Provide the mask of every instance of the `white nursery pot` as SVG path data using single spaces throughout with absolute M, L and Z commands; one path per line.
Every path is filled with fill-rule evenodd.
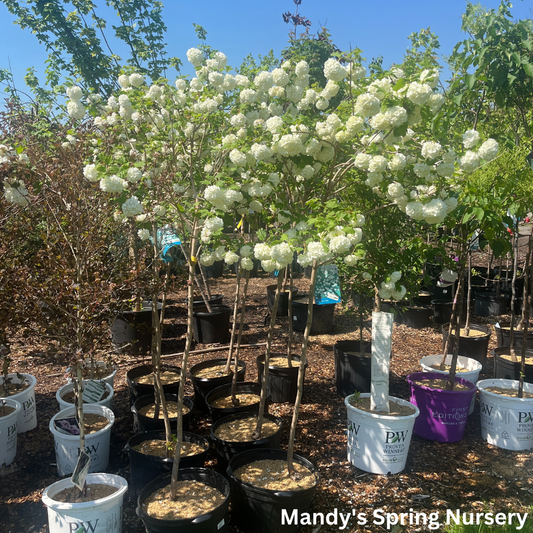
M 49 533 L 68 533 L 81 531 L 95 533 L 122 533 L 122 511 L 124 495 L 128 487 L 126 480 L 118 475 L 99 473 L 88 474 L 86 480 L 87 484 L 102 484 L 114 486 L 119 490 L 109 496 L 89 502 L 77 503 L 66 503 L 58 502 L 54 498 L 60 491 L 73 486 L 70 478 L 60 480 L 46 488 L 42 496 L 42 501 L 47 506 Z
M 420 413 L 419 409 L 408 401 L 390 396 L 389 399 L 401 405 L 406 405 L 414 409 L 413 414 L 404 416 L 393 416 L 385 414 L 367 412 L 356 408 L 349 402 L 351 395 L 345 398 L 348 418 L 348 437 L 347 444 L 348 460 L 355 466 L 364 471 L 376 474 L 398 473 L 402 471 L 405 467 L 415 420 Z M 370 397 L 369 393 L 360 394 L 360 398 Z
M 474 359 L 463 356 L 458 356 L 457 364 L 457 368 L 462 368 L 467 370 L 465 371 L 457 372 L 455 376 L 462 378 L 475 384 L 478 382 L 480 373 L 482 368 L 482 364 Z M 422 368 L 424 372 L 432 372 L 449 376 L 449 370 L 439 370 L 431 367 L 434 365 L 440 365 L 442 359 L 442 355 L 431 355 L 422 358 L 420 362 Z M 475 399 L 476 395 L 474 393 L 469 410 L 469 415 L 473 413 L 475 406 Z M 451 365 L 453 355 L 449 353 L 446 357 L 445 364 Z
M 18 418 L 22 408 L 20 403 L 10 398 L 4 398 L 7 407 L 15 408 L 15 410 L 6 416 L 0 416 L 0 467 L 10 465 L 15 459 L 17 448 L 17 432 Z M 0 405 L 0 414 L 2 409 Z
M 106 407 L 88 404 L 84 404 L 83 410 L 84 414 L 91 413 L 98 414 L 106 417 L 109 423 L 102 429 L 94 433 L 87 434 L 85 437 L 85 442 L 86 452 L 91 456 L 91 463 L 89 472 L 98 472 L 105 471 L 108 465 L 109 459 L 109 450 L 111 429 L 115 419 L 113 412 Z M 73 472 L 77 462 L 79 454 L 79 436 L 65 434 L 61 432 L 56 428 L 54 423 L 56 419 L 75 417 L 75 407 L 69 407 L 54 415 L 50 421 L 49 428 L 53 435 L 55 442 L 56 460 L 59 476 L 64 476 Z
M 500 448 L 517 451 L 533 449 L 533 398 L 514 398 L 487 391 L 486 388 L 495 387 L 518 390 L 519 381 L 515 380 L 501 379 L 486 379 L 478 382 L 478 388 L 480 392 L 481 434 L 485 441 Z M 524 390 L 533 394 L 533 384 L 524 383 Z
M 59 411 L 75 405 L 62 399 L 62 395 L 70 392 L 73 390 L 73 386 L 72 382 L 62 386 L 56 393 L 56 399 L 59 405 Z M 108 393 L 107 397 L 97 402 L 88 405 L 101 405 L 106 407 L 112 409 L 114 393 L 112 386 L 108 383 L 104 382 L 106 389 Z M 84 384 L 88 381 L 84 380 Z
M 35 394 L 36 378 L 29 374 L 21 374 L 26 382 L 30 383 L 29 387 L 22 391 L 11 395 L 8 397 L 15 400 L 21 404 L 21 409 L 19 413 L 17 428 L 18 433 L 22 433 L 34 429 L 37 425 L 37 418 L 35 398 Z M 12 374 L 8 374 L 8 378 L 12 378 L 12 383 L 20 384 L 21 382 L 18 378 L 16 373 Z M 3 384 L 3 377 L 0 377 L 0 384 Z

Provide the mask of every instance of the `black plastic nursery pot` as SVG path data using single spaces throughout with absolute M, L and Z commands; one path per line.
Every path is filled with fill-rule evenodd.
M 280 296 L 278 304 L 277 316 L 287 316 L 288 312 L 289 290 L 284 291 L 280 292 Z M 277 286 L 278 285 L 275 284 L 267 286 L 267 306 L 271 312 L 274 304 Z M 298 293 L 298 289 L 293 287 L 292 292 L 292 299 L 294 300 Z
M 431 305 L 431 302 L 433 298 L 433 294 L 431 292 L 423 290 L 420 290 L 418 294 L 414 299 L 415 303 L 422 306 L 427 306 Z
M 224 417 L 235 414 L 251 412 L 256 413 L 259 411 L 261 390 L 261 383 L 245 382 L 236 382 L 236 394 L 248 394 L 258 396 L 257 401 L 248 405 L 242 405 L 227 407 L 217 407 L 213 405 L 216 400 L 231 396 L 231 383 L 219 386 L 208 393 L 205 399 L 212 421 L 214 422 Z M 264 412 L 268 414 L 268 408 L 271 402 L 271 394 L 267 386 L 267 394 L 265 404 Z
M 421 329 L 429 326 L 431 316 L 433 315 L 433 310 L 428 307 L 420 306 L 410 307 L 406 308 L 398 307 L 394 320 L 397 324 L 401 324 L 416 329 Z
M 190 369 L 189 374 L 192 381 L 195 393 L 195 407 L 200 411 L 207 413 L 208 409 L 205 399 L 210 391 L 218 387 L 226 384 L 230 384 L 232 380 L 233 370 L 234 365 L 232 361 L 230 374 L 223 374 L 224 369 L 228 360 L 224 359 L 217 359 L 207 360 L 192 366 Z M 244 381 L 246 366 L 246 362 L 238 360 L 238 364 L 237 381 Z M 199 377 L 195 374 L 212 367 L 221 374 L 214 377 Z
M 210 438 L 217 461 L 217 470 L 225 475 L 230 460 L 235 456 L 245 451 L 252 450 L 257 450 L 265 448 L 278 449 L 280 448 L 282 433 L 282 419 L 267 413 L 264 416 L 264 420 L 268 420 L 278 425 L 278 430 L 272 435 L 252 441 L 239 442 L 237 441 L 229 441 L 221 439 L 215 435 L 216 431 L 221 425 L 244 419 L 253 418 L 256 422 L 257 418 L 257 413 L 240 413 L 222 418 L 217 421 L 212 425 Z
M 215 294 L 206 299 L 210 306 L 218 306 L 222 304 L 223 300 L 223 294 Z M 196 310 L 206 307 L 205 300 L 200 296 L 198 296 L 193 299 L 193 309 Z
M 311 462 L 300 456 L 294 454 L 294 461 L 308 468 L 315 474 L 317 482 L 314 486 L 308 489 L 297 491 L 275 491 L 263 489 L 241 481 L 235 475 L 235 471 L 241 467 L 258 460 L 287 460 L 287 452 L 283 450 L 263 449 L 243 452 L 232 458 L 227 470 L 231 486 L 231 522 L 244 533 L 294 533 L 301 529 L 300 525 L 290 524 L 282 524 L 282 511 L 290 517 L 295 509 L 299 515 L 309 511 L 315 493 L 319 478 L 317 470 Z
M 313 306 L 313 315 L 310 335 L 316 335 L 329 333 L 333 328 L 333 320 L 336 303 L 320 305 L 315 303 Z M 308 310 L 308 295 L 304 297 L 300 297 L 292 302 L 292 311 L 293 315 L 292 320 L 294 331 L 300 332 L 304 332 L 306 327 Z
M 226 533 L 228 529 L 229 515 L 228 511 L 230 491 L 230 486 L 227 480 L 220 474 L 212 470 L 201 468 L 187 468 L 178 470 L 178 481 L 194 480 L 218 489 L 225 497 L 223 503 L 211 512 L 194 518 L 175 520 L 158 519 L 147 515 L 143 509 L 143 502 L 155 491 L 170 484 L 170 475 L 163 475 L 150 482 L 142 491 L 139 497 L 136 512 L 143 522 L 148 533 L 208 533 L 219 532 Z
M 222 277 L 224 269 L 224 260 L 218 260 L 220 261 L 215 261 L 212 265 L 208 266 L 203 266 L 203 270 L 206 278 L 217 278 Z M 196 269 L 196 274 L 200 275 L 200 268 L 197 264 Z
M 433 319 L 436 324 L 444 324 L 450 322 L 452 314 L 453 302 L 452 300 L 439 299 L 435 299 L 431 301 L 433 308 Z M 466 316 L 467 306 L 466 299 L 463 302 L 462 317 Z
M 491 352 L 494 358 L 494 375 L 496 379 L 500 379 L 519 380 L 521 371 L 521 349 L 515 349 L 517 361 L 514 361 L 508 357 L 504 357 L 510 355 L 509 347 L 500 347 L 495 349 Z M 533 349 L 526 349 L 526 360 L 524 382 L 533 383 Z
M 155 369 L 155 365 L 143 365 L 130 369 L 126 374 L 129 392 L 130 404 L 131 406 L 140 396 L 153 395 L 154 393 L 154 385 L 152 384 L 139 383 L 139 379 L 148 376 L 153 373 Z M 171 394 L 178 394 L 181 369 L 177 366 L 161 364 L 161 372 L 168 373 L 176 373 L 176 380 L 163 385 L 164 392 Z
M 509 323 L 501 323 L 499 322 L 495 324 L 495 328 L 498 347 L 510 347 L 510 338 L 511 332 Z M 524 333 L 522 330 L 518 331 L 515 327 L 513 334 L 513 343 L 515 350 L 517 350 L 522 347 L 524 340 Z M 533 329 L 530 324 L 526 338 L 526 349 L 533 349 Z
M 480 335 L 460 336 L 459 341 L 459 350 L 458 355 L 462 355 L 476 360 L 482 364 L 482 372 L 486 370 L 487 366 L 487 360 L 488 346 L 491 334 L 490 330 L 487 326 L 471 324 L 469 329 L 482 334 Z M 443 342 L 443 349 L 446 342 L 448 335 L 448 328 L 449 324 L 442 324 Z M 448 348 L 448 353 L 453 353 L 455 343 L 455 339 L 453 337 Z M 464 328 L 464 324 L 462 324 L 460 329 Z
M 498 316 L 505 313 L 507 305 L 507 298 L 503 295 L 499 295 L 494 292 L 485 291 L 475 294 L 474 311 L 477 316 Z
M 292 367 L 282 367 L 269 364 L 269 368 L 267 386 L 271 392 L 271 399 L 273 403 L 286 403 L 284 402 L 294 403 L 297 395 L 297 385 L 300 360 L 300 356 L 295 355 L 291 355 Z M 265 354 L 256 357 L 256 362 L 258 373 L 258 382 L 262 383 L 264 367 Z M 286 357 L 286 354 L 272 353 L 270 356 L 271 359 L 275 357 Z M 305 369 L 309 366 L 306 361 Z
M 142 408 L 155 402 L 155 397 L 153 394 L 138 398 L 134 403 L 131 409 L 134 418 L 133 425 L 134 434 L 137 434 L 148 431 L 164 431 L 164 420 L 162 417 L 157 419 L 143 415 L 139 412 Z M 189 411 L 183 417 L 182 427 L 184 431 L 189 430 L 191 417 L 194 406 L 192 399 L 184 396 L 183 401 L 184 407 L 188 407 Z M 164 393 L 166 402 L 172 401 L 177 403 L 178 399 L 178 395 Z M 170 417 L 171 430 L 175 432 L 177 429 L 177 417 Z
M 371 342 L 367 342 L 363 341 L 363 350 L 361 355 L 361 341 L 346 340 L 338 341 L 334 346 L 335 374 L 335 383 L 338 394 L 343 398 L 356 392 L 366 393 L 370 392 L 371 380 Z
M 139 355 L 149 353 L 151 349 L 152 333 L 152 306 L 150 301 L 144 301 L 140 311 L 119 311 L 111 324 L 111 334 L 113 344 L 119 349 L 121 353 L 126 353 L 132 355 Z M 158 312 L 161 313 L 162 304 L 158 302 Z
M 165 441 L 166 436 L 164 431 L 152 431 L 141 433 L 130 438 L 127 443 L 125 449 L 129 453 L 130 469 L 129 489 L 132 500 L 136 501 L 142 490 L 146 485 L 154 479 L 167 473 L 171 473 L 173 465 L 173 458 L 145 454 L 132 448 L 150 440 L 160 440 Z M 203 451 L 197 454 L 180 458 L 180 468 L 203 467 L 207 458 L 210 447 L 209 441 L 203 437 L 189 432 L 183 432 L 183 441 L 197 444 L 203 447 Z
M 193 311 L 193 328 L 194 338 L 196 342 L 204 344 L 228 343 L 230 334 L 229 328 L 230 324 L 231 308 L 227 306 L 220 305 L 211 307 L 210 313 L 205 306 Z

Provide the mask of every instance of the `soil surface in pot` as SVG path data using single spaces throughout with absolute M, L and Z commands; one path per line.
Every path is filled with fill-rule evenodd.
M 162 385 L 166 385 L 176 383 L 180 378 L 180 374 L 176 372 L 168 371 L 161 371 L 161 379 Z M 151 373 L 134 379 L 133 381 L 138 384 L 147 385 L 154 385 L 154 375 Z
M 217 365 L 215 366 L 201 369 L 194 373 L 195 378 L 205 379 L 209 379 L 221 377 L 226 376 L 233 373 L 233 368 L 228 372 L 225 371 L 225 365 Z M 239 366 L 237 371 L 241 371 L 243 367 Z
M 521 360 L 521 355 L 519 349 L 517 352 L 516 350 L 514 357 L 510 354 L 499 354 L 498 357 L 509 361 L 520 362 Z M 526 354 L 525 360 L 525 364 L 528 365 L 533 365 L 533 357 L 532 355 L 528 356 Z
M 79 488 L 75 486 L 66 488 L 54 495 L 53 499 L 58 502 L 71 503 L 80 503 L 93 501 L 110 496 L 118 490 L 118 488 L 113 486 L 102 484 L 87 484 L 85 494 L 82 493 Z
M 132 449 L 142 454 L 160 457 L 168 457 L 166 441 L 157 439 L 145 440 L 141 443 L 132 447 Z M 206 450 L 205 448 L 199 444 L 192 442 L 182 442 L 180 457 L 191 456 L 199 454 Z M 175 442 L 170 444 L 170 457 L 174 457 L 175 447 Z
M 139 414 L 149 418 L 155 418 L 155 402 L 142 407 L 138 410 Z M 178 414 L 178 406 L 177 402 L 166 401 L 169 418 L 177 418 Z M 185 415 L 189 413 L 190 411 L 189 407 L 182 405 L 182 414 Z M 158 419 L 163 419 L 163 414 L 160 408 Z
M 463 337 L 482 337 L 488 335 L 486 334 L 488 333 L 471 328 L 470 327 L 469 334 L 470 335 L 466 335 L 466 330 L 462 327 L 460 331 L 460 336 Z
M 288 361 L 286 357 L 271 357 L 269 360 L 269 368 L 271 367 L 288 368 Z M 293 359 L 291 367 L 295 367 L 299 366 L 299 361 Z
M 235 476 L 242 481 L 267 490 L 284 491 L 292 491 L 305 490 L 314 486 L 317 482 L 315 474 L 306 467 L 295 462 L 294 469 L 297 474 L 293 480 L 288 473 L 287 462 L 282 460 L 259 460 L 243 466 L 235 471 Z
M 410 406 L 397 403 L 392 400 L 389 400 L 389 404 L 390 412 L 388 413 L 372 410 L 370 406 L 370 397 L 365 397 L 357 399 L 353 398 L 348 402 L 355 408 L 366 412 L 378 414 L 385 414 L 389 416 L 396 416 L 398 417 L 411 415 L 415 413 L 415 408 Z
M 70 391 L 65 393 L 61 395 L 61 399 L 66 402 L 74 404 L 75 400 L 75 394 L 73 390 Z M 100 400 L 100 401 L 104 400 L 109 397 L 110 392 L 106 387 L 105 391 L 103 395 Z M 92 403 L 90 402 L 82 401 L 84 402 L 82 403 Z
M 215 430 L 215 436 L 220 439 L 227 442 L 249 442 L 253 441 L 252 435 L 255 430 L 257 423 L 257 416 L 240 419 L 222 424 Z M 261 438 L 266 438 L 272 435 L 278 430 L 279 426 L 271 420 L 263 419 Z
M 105 416 L 93 413 L 84 413 L 83 417 L 84 421 L 85 434 L 94 433 L 106 427 L 109 422 Z
M 235 394 L 238 401 L 237 406 L 247 406 L 255 404 L 260 401 L 260 396 L 253 394 L 249 394 L 244 393 L 240 394 Z M 213 407 L 220 408 L 229 408 L 234 407 L 231 395 L 226 397 L 218 398 L 210 403 Z
M 0 406 L 0 418 L 8 416 L 10 414 L 16 410 L 15 407 L 9 406 L 5 405 L 7 406 Z
M 448 381 L 445 377 L 445 379 L 435 379 L 419 380 L 415 380 L 412 382 L 420 386 L 424 386 L 432 389 L 439 390 L 448 391 Z M 456 391 L 467 391 L 471 389 L 468 386 L 455 382 L 453 390 Z
M 488 387 L 484 389 L 485 391 L 500 395 L 509 397 L 514 398 L 518 398 L 518 390 L 498 387 Z M 523 398 L 529 399 L 533 399 L 533 393 L 527 391 L 523 391 Z
M 8 390 L 6 391 L 4 383 L 0 384 L 0 398 L 4 398 L 20 393 L 29 388 L 31 384 L 27 382 L 20 383 L 15 383 L 11 382 L 8 386 Z
M 179 481 L 177 484 L 177 496 L 175 501 L 171 501 L 170 496 L 170 484 L 164 487 L 151 494 L 143 503 L 142 506 L 145 513 L 155 518 L 168 520 L 191 519 L 205 514 L 210 512 L 219 506 L 224 502 L 225 497 L 218 489 L 197 481 L 191 480 L 186 481 Z
M 445 371 L 449 371 L 451 368 L 451 366 L 446 364 L 445 363 L 444 368 L 441 369 L 440 365 L 436 364 L 432 365 L 430 365 L 430 368 L 432 368 L 436 370 Z M 466 372 L 470 371 L 468 369 L 458 366 L 456 366 L 456 373 Z

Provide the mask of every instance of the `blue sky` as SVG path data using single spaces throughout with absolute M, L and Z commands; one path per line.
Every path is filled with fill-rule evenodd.
M 409 46 L 408 34 L 429 27 L 440 38 L 442 54 L 450 54 L 454 45 L 466 36 L 460 32 L 461 17 L 466 5 L 466 0 L 409 0 L 405 2 L 394 0 L 355 1 L 351 0 L 303 0 L 299 12 L 313 23 L 311 29 L 314 33 L 322 25 L 326 25 L 336 45 L 342 50 L 359 47 L 367 59 L 384 56 L 384 67 L 401 62 L 405 49 Z M 269 0 L 261 2 L 252 2 L 241 0 L 203 0 L 199 2 L 184 2 L 173 0 L 164 0 L 164 21 L 168 27 L 167 42 L 170 55 L 178 56 L 186 63 L 186 50 L 198 44 L 192 23 L 201 24 L 208 32 L 207 43 L 228 55 L 228 64 L 238 66 L 246 55 L 266 55 L 272 48 L 277 55 L 287 45 L 289 26 L 282 21 L 282 12 L 295 11 L 293 0 Z M 0 68 L 11 67 L 18 87 L 22 86 L 25 70 L 33 65 L 42 76 L 47 53 L 45 49 L 28 30 L 21 30 L 14 22 L 5 5 L 0 2 Z M 515 0 L 512 12 L 514 19 L 533 18 L 533 0 Z M 104 10 L 100 11 L 110 26 L 114 21 L 115 15 Z M 485 0 L 482 4 L 490 8 L 498 8 L 498 0 Z M 126 51 L 112 41 L 112 50 L 120 56 Z M 187 65 L 183 72 L 192 74 L 192 69 Z M 106 3 L 98 0 L 97 5 Z M 109 27 L 108 36 L 113 31 Z

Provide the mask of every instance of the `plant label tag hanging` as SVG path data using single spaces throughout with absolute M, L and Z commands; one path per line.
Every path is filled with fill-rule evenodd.
M 338 269 L 336 265 L 325 265 L 318 267 L 314 296 L 316 305 L 324 305 L 333 303 L 337 303 L 341 301 L 341 295 Z
M 84 451 L 80 451 L 77 463 L 74 469 L 71 479 L 72 483 L 77 486 L 80 490 L 84 489 L 86 478 L 90 468 L 91 461 L 91 457 Z
M 371 370 L 371 402 L 370 409 L 378 411 L 389 412 L 389 377 L 390 355 L 392 340 L 393 314 L 384 312 L 372 312 L 372 347 Z
M 79 425 L 77 419 L 73 417 L 62 419 L 54 419 L 54 426 L 60 433 L 68 435 L 79 435 L 80 433 Z
M 104 382 L 94 381 L 89 381 L 84 383 L 84 387 L 82 396 L 84 403 L 95 403 L 101 400 L 106 390 Z

